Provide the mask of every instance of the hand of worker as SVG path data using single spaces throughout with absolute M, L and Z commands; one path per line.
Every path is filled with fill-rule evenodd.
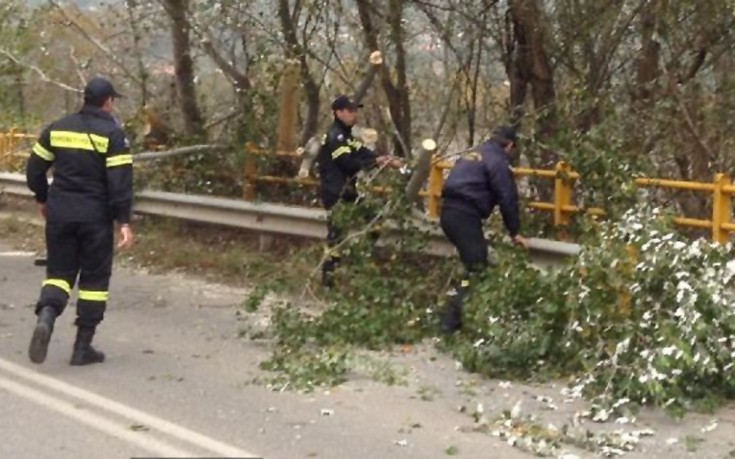
M 513 241 L 515 244 L 520 246 L 524 248 L 524 249 L 528 249 L 530 244 L 530 243 L 529 239 L 524 237 L 520 235 L 516 235 L 513 239 Z
M 38 206 L 39 212 L 44 219 L 46 219 L 47 215 L 46 204 L 44 203 L 38 203 Z
M 401 159 L 396 157 L 387 155 L 378 156 L 377 160 L 379 167 L 387 167 L 398 168 L 402 167 L 403 163 Z
M 130 248 L 133 244 L 134 238 L 134 234 L 129 224 L 124 224 L 120 226 L 120 238 L 117 247 L 120 249 L 125 249 Z

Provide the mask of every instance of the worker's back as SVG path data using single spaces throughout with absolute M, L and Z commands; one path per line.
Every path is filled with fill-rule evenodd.
M 50 221 L 69 222 L 80 222 L 111 221 L 113 217 L 109 196 L 110 190 L 108 170 L 118 162 L 122 165 L 131 161 L 129 155 L 114 155 L 128 149 L 127 141 L 124 133 L 110 114 L 98 108 L 86 106 L 80 112 L 69 115 L 49 125 L 42 133 L 34 150 L 41 157 L 53 162 L 53 182 L 49 189 L 47 205 L 47 217 Z

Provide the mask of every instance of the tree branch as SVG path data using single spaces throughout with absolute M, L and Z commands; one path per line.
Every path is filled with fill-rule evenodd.
M 150 161 L 188 154 L 221 151 L 228 147 L 224 145 L 212 144 L 205 144 L 201 145 L 196 145 L 172 149 L 165 151 L 148 151 L 133 155 L 135 162 L 143 162 Z
M 90 34 L 70 15 L 66 9 L 55 0 L 47 0 L 50 4 L 60 12 L 65 18 L 82 36 L 96 47 L 122 71 L 125 75 L 136 83 L 141 84 L 141 80 L 135 74 L 128 70 L 127 66 L 117 58 L 115 54 L 101 42 Z
M 56 81 L 48 77 L 39 67 L 22 61 L 9 51 L 3 48 L 0 48 L 0 54 L 1 54 L 9 58 L 15 64 L 29 69 L 33 71 L 45 82 L 53 85 L 70 92 L 81 93 L 81 90 L 61 82 Z

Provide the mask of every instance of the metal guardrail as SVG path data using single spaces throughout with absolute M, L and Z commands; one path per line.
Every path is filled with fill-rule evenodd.
M 326 236 L 326 211 L 319 209 L 310 209 L 301 207 L 252 202 L 223 198 L 180 194 L 149 190 L 145 190 L 136 194 L 135 213 L 168 217 L 190 221 L 222 225 L 270 233 L 313 239 L 323 240 Z M 579 253 L 580 248 L 577 244 L 541 239 L 531 238 L 531 256 L 535 263 L 542 266 L 552 265 Z M 0 190 L 13 195 L 27 197 L 32 196 L 25 184 L 25 177 L 19 174 L 4 173 L 0 172 Z M 429 253 L 442 256 L 454 254 L 454 248 L 446 240 L 437 226 L 432 224 L 429 228 L 431 239 L 428 249 Z
M 728 174 L 716 174 L 713 183 L 693 182 L 646 178 L 634 178 L 635 185 L 641 187 L 651 187 L 710 192 L 712 196 L 712 218 L 708 220 L 683 217 L 674 217 L 674 223 L 682 226 L 707 229 L 711 230 L 713 240 L 722 243 L 727 243 L 735 233 L 735 219 L 733 215 L 733 197 L 735 190 L 732 179 Z M 556 165 L 554 170 L 514 168 L 515 177 L 540 177 L 554 180 L 553 202 L 529 202 L 528 207 L 532 209 L 553 212 L 553 224 L 558 227 L 568 225 L 573 215 L 581 212 L 604 217 L 605 211 L 600 208 L 585 208 L 574 205 L 573 200 L 575 182 L 581 179 L 580 174 L 572 170 L 568 163 L 562 161 Z M 427 209 L 429 218 L 438 218 L 441 206 L 441 192 L 444 182 L 445 170 L 453 168 L 453 163 L 438 159 L 433 161 L 426 190 L 421 191 L 419 195 L 427 198 Z M 293 183 L 305 186 L 318 186 L 318 181 L 311 179 L 259 175 L 257 162 L 247 159 L 245 170 L 246 183 L 244 196 L 247 201 L 255 201 L 256 197 L 255 183 Z M 19 151 L 18 147 L 35 136 L 22 133 L 12 128 L 8 133 L 0 133 L 0 170 L 15 166 L 18 160 L 24 160 L 27 155 Z M 246 147 L 246 153 L 249 157 L 258 156 L 272 156 L 298 158 L 302 155 L 295 152 L 281 151 L 268 153 L 249 143 Z M 190 149 L 205 147 L 209 148 L 217 146 L 196 146 L 183 148 L 178 152 L 169 152 L 162 155 L 188 153 Z M 161 153 L 146 153 L 153 156 L 140 155 L 137 162 L 157 158 Z M 384 192 L 384 188 L 376 190 Z
M 254 203 L 232 199 L 171 193 L 158 191 L 145 190 L 136 195 L 135 212 L 143 214 L 170 217 L 191 221 L 215 224 L 312 239 L 322 239 L 326 237 L 326 215 L 324 211 L 293 206 L 276 205 L 267 203 Z
M 0 192 L 2 192 L 17 196 L 32 197 L 33 195 L 26 185 L 25 177 L 23 175 L 14 173 L 0 172 Z

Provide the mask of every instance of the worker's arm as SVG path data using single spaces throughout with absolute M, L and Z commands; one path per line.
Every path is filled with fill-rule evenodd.
M 511 238 L 514 238 L 519 235 L 520 227 L 519 205 L 518 192 L 514 177 L 509 163 L 500 159 L 490 157 L 484 159 L 484 164 L 488 175 L 490 188 L 497 198 L 504 224 Z
M 378 165 L 378 155 L 372 150 L 360 144 L 360 145 L 356 152 L 359 161 L 361 165 L 361 170 L 370 170 Z
M 47 200 L 49 187 L 47 177 L 47 173 L 55 160 L 55 156 L 49 142 L 49 129 L 45 128 L 33 148 L 26 167 L 26 179 L 28 188 L 33 192 L 36 201 L 40 204 L 44 204 Z
M 338 168 L 348 175 L 354 175 L 363 170 L 368 170 L 376 167 L 376 156 L 373 151 L 359 144 L 355 141 L 349 142 L 342 135 L 328 137 L 328 145 L 331 156 Z
M 106 160 L 109 198 L 113 217 L 119 224 L 129 224 L 131 219 L 133 199 L 133 158 L 129 148 L 129 144 L 124 131 L 118 130 L 110 136 L 110 146 Z

